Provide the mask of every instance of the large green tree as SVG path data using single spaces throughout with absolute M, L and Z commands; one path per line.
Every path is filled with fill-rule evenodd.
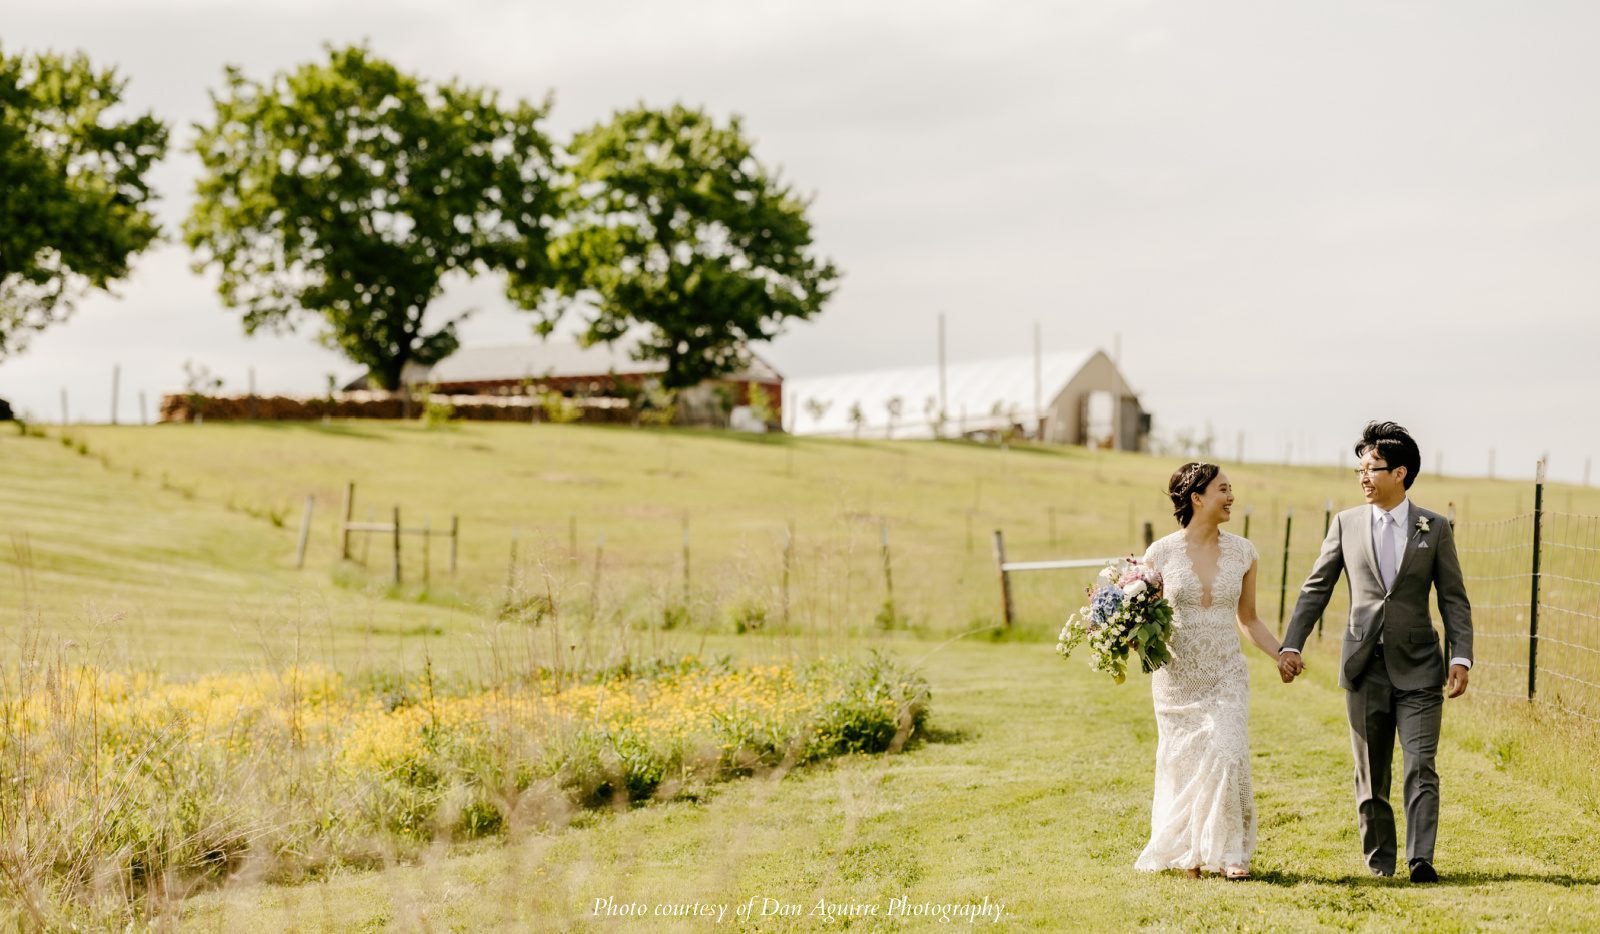
M 29 54 L 8 57 L 0 49 L 0 359 L 23 350 L 31 334 L 69 316 L 76 300 L 91 288 L 105 288 L 128 274 L 130 260 L 159 236 L 159 225 L 147 208 L 153 194 L 144 176 L 167 149 L 167 128 L 150 114 L 118 120 L 113 111 L 121 101 L 125 84 L 111 68 L 96 70 L 85 55 Z
M 379 386 L 397 390 L 406 363 L 432 364 L 455 350 L 459 318 L 433 325 L 424 318 L 447 273 L 474 275 L 497 268 L 515 271 L 525 283 L 543 283 L 547 278 L 546 236 L 557 198 L 550 185 L 551 144 L 538 125 L 550 107 L 521 101 L 503 107 L 494 91 L 453 83 L 424 83 L 359 47 L 328 50 L 328 59 L 257 83 L 230 67 L 225 92 L 213 95 L 215 122 L 200 129 L 195 148 L 204 165 L 196 206 L 185 227 L 188 241 L 199 254 L 196 268 L 221 267 L 220 293 L 229 306 L 243 309 L 244 330 L 292 330 L 304 317 L 321 317 L 321 340 L 368 368 Z
M 823 307 L 839 274 L 831 263 L 814 257 L 806 202 L 757 160 L 736 116 L 722 127 L 701 111 L 677 106 L 662 112 L 640 106 L 576 135 L 570 147 L 564 196 L 565 227 L 550 243 L 549 254 L 559 273 L 559 287 L 544 291 L 542 282 L 513 272 L 513 296 L 540 315 L 539 329 L 547 334 L 570 308 L 583 308 L 589 341 L 612 341 L 632 331 L 642 331 L 641 356 L 666 362 L 665 389 L 680 389 L 743 366 L 747 343 L 775 337 L 787 320 L 811 318 Z

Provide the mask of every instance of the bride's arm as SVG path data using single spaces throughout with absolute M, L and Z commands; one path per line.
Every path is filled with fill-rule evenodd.
M 1252 644 L 1276 661 L 1280 652 L 1280 642 L 1258 617 L 1256 603 L 1256 583 L 1258 562 L 1253 561 L 1249 570 L 1243 578 L 1237 610 L 1238 625 Z

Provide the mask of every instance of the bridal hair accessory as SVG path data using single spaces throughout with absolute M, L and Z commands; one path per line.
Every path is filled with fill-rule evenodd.
M 1154 568 L 1130 558 L 1123 564 L 1110 565 L 1101 571 L 1094 587 L 1086 590 L 1090 603 L 1070 617 L 1060 633 L 1055 651 L 1065 659 L 1081 641 L 1088 639 L 1091 653 L 1090 668 L 1111 674 L 1118 685 L 1125 681 L 1125 668 L 1130 651 L 1136 653 L 1145 672 L 1150 673 L 1166 665 L 1172 658 L 1166 644 L 1171 635 L 1172 609 L 1162 595 L 1162 577 Z

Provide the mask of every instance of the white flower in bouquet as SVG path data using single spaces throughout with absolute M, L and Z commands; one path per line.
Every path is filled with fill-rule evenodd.
M 1119 685 L 1125 680 L 1125 666 L 1130 652 L 1137 654 L 1144 672 L 1153 672 L 1168 663 L 1171 657 L 1166 643 L 1171 633 L 1172 609 L 1162 595 L 1161 575 L 1154 569 L 1131 559 L 1125 565 L 1110 565 L 1097 576 L 1096 585 L 1088 590 L 1089 604 L 1068 619 L 1058 638 L 1057 653 L 1066 658 L 1081 641 L 1088 639 L 1091 655 L 1090 668 L 1111 674 Z

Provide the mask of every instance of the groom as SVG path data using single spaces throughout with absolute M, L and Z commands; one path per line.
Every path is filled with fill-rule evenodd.
M 1433 863 L 1439 805 L 1439 779 L 1434 767 L 1446 684 L 1451 699 L 1466 692 L 1472 659 L 1472 615 L 1448 519 L 1411 503 L 1405 495 L 1420 471 L 1420 451 L 1408 431 L 1393 422 L 1368 423 L 1354 451 L 1361 461 L 1357 472 L 1367 504 L 1337 514 L 1296 604 L 1279 657 L 1280 674 L 1286 683 L 1306 668 L 1300 650 L 1326 606 L 1342 570 L 1350 590 L 1350 615 L 1343 638 L 1339 684 L 1345 689 L 1355 764 L 1355 794 L 1365 861 L 1374 874 L 1387 877 L 1395 872 L 1397 850 L 1395 821 L 1389 797 L 1396 734 L 1404 754 L 1404 803 L 1407 822 L 1406 853 L 1412 882 L 1437 882 Z M 1449 674 L 1429 612 L 1429 589 L 1435 590 L 1450 657 Z

